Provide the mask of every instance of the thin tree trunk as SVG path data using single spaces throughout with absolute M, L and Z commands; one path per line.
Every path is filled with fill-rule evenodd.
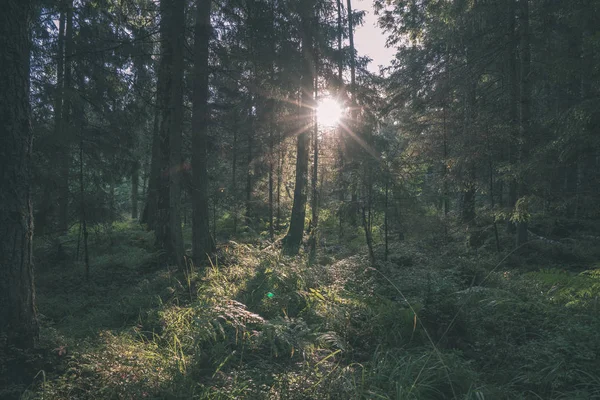
M 494 214 L 495 210 L 494 185 L 494 171 L 492 157 L 492 153 L 489 134 L 489 129 L 486 128 L 486 137 L 488 157 L 489 181 L 490 208 L 492 212 L 494 233 L 495 237 L 496 247 L 497 252 L 500 253 L 501 249 L 497 224 L 496 219 Z
M 522 171 L 528 157 L 528 137 L 530 133 L 530 61 L 531 57 L 530 53 L 529 10 L 529 0 L 520 0 L 520 7 L 521 33 L 520 37 L 521 43 L 520 47 L 521 55 L 521 82 L 520 103 L 521 107 L 520 124 L 520 137 L 519 160 L 521 175 L 519 182 L 518 192 L 521 199 L 528 194 L 527 185 L 527 174 Z M 528 222 L 526 216 L 521 216 L 517 224 L 516 246 L 518 247 L 524 244 L 528 241 Z
M 354 39 L 354 32 L 352 15 L 352 11 L 351 0 L 347 0 L 348 25 L 349 31 L 349 40 L 351 56 L 350 60 L 351 78 L 351 89 L 353 106 L 357 105 L 355 97 L 356 93 L 356 81 L 355 68 L 356 70 Z M 357 110 L 353 110 L 353 114 L 355 114 Z
M 274 239 L 274 210 L 273 199 L 274 195 L 273 191 L 274 187 L 274 176 L 273 178 L 274 168 L 273 162 L 274 156 L 273 152 L 274 150 L 274 137 L 273 132 L 274 126 L 273 119 L 274 109 L 270 109 L 269 139 L 269 165 L 268 182 L 269 200 L 269 233 L 271 241 L 275 240 Z
M 237 183 L 237 145 L 238 133 L 239 125 L 237 119 L 237 114 L 236 112 L 234 122 L 233 133 L 232 164 L 232 188 L 231 190 L 233 202 L 233 225 L 234 223 L 233 230 L 234 235 L 237 234 L 238 216 L 239 209 L 238 208 L 238 201 L 237 196 L 238 192 Z
M 446 73 L 446 96 L 445 103 L 443 107 L 443 186 L 443 219 L 444 239 L 445 243 L 448 239 L 448 224 L 449 202 L 448 179 L 448 140 L 447 117 L 447 109 L 450 104 L 450 53 L 447 47 L 446 52 L 445 75 Z
M 388 204 L 389 196 L 389 171 L 386 171 L 385 192 L 384 226 L 384 237 L 385 245 L 384 260 L 386 261 L 388 260 L 389 248 L 388 234 L 389 214 Z
M 278 135 L 278 159 L 277 182 L 277 214 L 276 218 L 277 222 L 277 230 L 281 229 L 281 192 L 282 180 L 283 168 L 284 156 L 283 152 L 284 144 L 283 144 L 281 132 L 279 130 Z
M 139 178 L 139 169 L 140 165 L 137 160 L 132 163 L 131 180 L 131 215 L 134 220 L 138 218 L 138 200 Z
M 275 109 L 276 107 L 276 103 L 274 99 L 274 94 L 270 94 L 269 99 L 267 101 L 269 138 L 269 152 L 268 156 L 269 166 L 268 180 L 269 202 L 269 230 L 270 240 L 274 241 L 274 161 L 275 157 L 274 150 Z M 272 24 L 269 28 L 270 33 L 274 33 L 275 15 L 275 2 L 271 2 L 269 9 L 270 13 L 269 17 Z M 276 54 L 276 45 L 275 40 L 271 41 L 270 50 L 271 54 Z M 271 67 L 269 72 L 271 79 L 274 79 L 275 73 L 272 62 Z
M 60 3 L 61 9 L 59 20 L 58 41 L 57 43 L 58 47 L 56 56 L 57 60 L 57 73 L 56 78 L 57 82 L 55 90 L 54 101 L 54 137 L 58 139 L 63 137 L 63 125 L 62 120 L 63 116 L 64 88 L 65 41 L 66 13 L 64 9 L 66 6 L 64 1 Z M 67 228 L 66 216 L 67 212 L 66 204 L 60 196 L 63 193 L 61 185 L 64 183 L 60 174 L 59 178 L 56 182 L 59 196 L 58 202 L 58 220 L 59 224 L 58 229 L 62 232 L 66 232 Z M 64 159 L 64 146 L 61 140 L 59 143 L 57 154 L 57 159 Z
M 516 149 L 514 143 L 517 137 L 518 131 L 518 81 L 516 53 L 517 49 L 517 39 L 515 23 L 516 11 L 516 0 L 509 0 L 509 25 L 508 29 L 509 39 L 508 54 L 509 66 L 510 104 L 509 113 L 510 131 L 508 147 L 508 160 L 509 164 L 514 165 L 516 160 Z M 517 200 L 517 184 L 515 180 L 511 178 L 508 185 L 507 207 L 513 213 Z M 515 226 L 509 217 L 506 226 L 508 232 L 515 232 Z
M 312 195 L 311 209 L 312 211 L 311 225 L 310 250 L 311 260 L 315 261 L 316 253 L 317 231 L 319 214 L 318 195 L 318 153 L 319 149 L 318 136 L 318 122 L 316 108 L 313 111 L 313 166 L 311 179 Z M 314 68 L 315 72 L 314 81 L 314 104 L 318 104 L 318 89 L 319 67 L 318 55 L 316 49 L 313 50 L 314 58 Z M 318 16 L 315 16 L 315 27 L 319 26 Z
M 214 243 L 210 234 L 209 221 L 208 176 L 208 164 L 207 155 L 208 135 L 207 128 L 210 117 L 208 107 L 209 81 L 209 42 L 212 28 L 210 20 L 211 0 L 196 0 L 197 11 L 194 41 L 194 81 L 192 127 L 192 165 L 194 182 L 192 196 L 193 209 L 192 248 L 195 263 L 203 263 L 214 250 Z M 216 226 L 216 200 L 215 198 L 213 214 L 214 225 Z
M 113 179 L 115 178 L 111 177 L 110 176 L 109 189 L 109 221 L 111 222 L 115 220 L 116 219 L 115 192 L 115 185 Z M 114 166 L 114 162 L 113 160 L 113 164 Z
M 354 39 L 354 32 L 351 0 L 347 0 L 348 26 L 348 30 L 350 50 L 351 90 L 350 88 L 351 96 L 351 119 L 348 125 L 349 129 L 356 135 L 357 133 L 355 127 L 357 123 L 358 109 L 358 105 L 356 97 L 356 67 Z M 355 178 L 351 185 L 351 199 L 353 208 L 352 213 L 352 224 L 356 223 L 355 216 L 359 212 L 358 203 L 358 185 Z M 353 142 L 349 142 L 353 144 L 349 147 L 352 154 L 357 153 L 357 145 Z M 355 176 L 358 176 L 358 172 L 354 170 Z
M 85 200 L 84 187 L 83 164 L 83 157 L 84 153 L 83 146 L 83 130 L 80 130 L 79 157 L 79 172 L 80 194 L 80 222 L 83 234 L 84 252 L 85 280 L 89 285 L 90 279 L 90 266 L 89 262 L 88 241 L 88 236 L 86 216 Z
M 212 238 L 216 238 L 217 232 L 217 203 L 215 198 L 213 198 L 213 225 Z M 213 252 L 214 250 L 214 245 L 213 247 Z
M 61 95 L 63 104 L 61 109 L 60 124 L 59 123 L 60 131 L 61 153 L 59 169 L 60 177 L 58 206 L 59 212 L 59 229 L 62 233 L 66 233 L 68 229 L 69 215 L 68 210 L 70 197 L 69 184 L 70 160 L 70 150 L 71 136 L 70 127 L 72 99 L 72 67 L 73 45 L 73 4 L 72 0 L 65 0 L 66 16 L 66 25 L 64 43 L 64 78 L 62 91 Z
M 343 87 L 343 68 L 342 45 L 343 30 L 342 21 L 342 7 L 341 0 L 337 0 L 337 31 L 338 53 L 338 78 L 339 82 L 340 92 Z
M 366 208 L 364 204 L 362 207 L 362 218 L 363 228 L 365 232 L 366 243 L 368 248 L 369 258 L 372 265 L 375 261 L 375 257 L 374 254 L 372 236 L 371 231 L 369 228 L 366 215 Z
M 344 152 L 343 147 L 344 141 L 343 136 L 343 129 L 341 125 L 337 129 L 338 133 L 337 137 L 339 142 L 338 149 L 338 175 L 339 197 L 340 205 L 338 211 L 339 236 L 343 237 L 343 203 L 345 199 L 345 188 L 343 176 L 344 162 Z M 342 0 L 337 0 L 337 36 L 338 52 L 339 54 L 337 68 L 338 66 L 338 75 L 339 85 L 338 96 L 341 96 L 344 87 L 343 72 L 343 59 L 342 55 L 343 41 L 342 6 Z
M 2 175 L 0 185 L 0 347 L 5 348 L 32 349 L 37 342 L 39 331 L 35 307 L 34 273 L 32 259 L 32 247 L 33 225 L 30 184 L 31 180 L 32 133 L 30 121 L 29 88 L 29 55 L 30 51 L 29 30 L 32 6 L 29 0 L 7 0 L 3 5 L 0 22 L 0 63 L 2 70 L 0 77 L 0 158 L 0 169 Z M 15 370 L 6 371 L 13 375 L 17 382 L 24 378 Z
M 248 142 L 247 144 L 246 177 L 246 187 L 245 191 L 246 197 L 246 214 L 245 212 L 246 225 L 250 225 L 252 220 L 252 171 L 253 149 L 253 139 L 254 131 L 253 133 L 254 126 L 253 121 L 252 108 L 250 107 L 248 111 L 249 127 L 247 138 Z

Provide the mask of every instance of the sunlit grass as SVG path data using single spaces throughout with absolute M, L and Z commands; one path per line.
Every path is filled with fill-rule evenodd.
M 597 351 L 596 325 L 587 325 L 563 306 L 573 301 L 590 311 L 599 271 L 594 270 L 578 275 L 549 271 L 520 275 L 515 270 L 508 279 L 499 273 L 481 286 L 471 286 L 474 274 L 487 273 L 486 259 L 466 257 L 455 247 L 442 258 L 433 258 L 425 244 L 392 243 L 389 263 L 378 263 L 376 272 L 361 251 L 364 245 L 349 238 L 335 242 L 335 254 L 322 249 L 324 263 L 309 264 L 304 256 L 292 258 L 282 256 L 276 247 L 265 247 L 260 240 L 231 241 L 221 245 L 211 267 L 175 271 L 158 265 L 152 247 L 152 234 L 129 223 L 95 228 L 91 242 L 93 284 L 87 289 L 81 280 L 81 266 L 73 259 L 76 249 L 74 234 L 63 239 L 68 259 L 39 273 L 39 308 L 43 317 L 42 342 L 53 361 L 23 398 L 49 399 L 80 398 L 229 399 L 234 398 L 343 399 L 445 399 L 530 398 L 569 398 L 569 394 L 597 392 L 591 354 Z M 335 231 L 335 215 L 323 214 L 325 221 L 332 218 L 331 227 Z M 572 375 L 560 365 L 583 370 Z M 337 260 L 340 254 L 360 253 Z M 359 229 L 351 236 L 363 239 Z

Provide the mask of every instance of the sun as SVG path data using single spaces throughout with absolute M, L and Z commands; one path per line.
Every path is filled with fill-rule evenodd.
M 343 113 L 343 110 L 341 106 L 335 99 L 329 98 L 325 98 L 320 100 L 317 107 L 317 114 L 318 124 L 322 126 L 329 127 L 335 126 L 339 123 Z

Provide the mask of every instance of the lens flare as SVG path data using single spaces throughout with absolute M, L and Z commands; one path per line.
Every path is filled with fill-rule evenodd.
M 343 110 L 341 106 L 335 99 L 330 98 L 326 98 L 319 101 L 317 108 L 317 117 L 319 125 L 327 127 L 335 126 L 339 123 L 343 113 Z

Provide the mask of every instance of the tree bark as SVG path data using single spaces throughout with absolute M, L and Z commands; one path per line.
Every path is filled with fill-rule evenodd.
M 84 153 L 83 146 L 83 130 L 80 130 L 79 155 L 79 173 L 80 195 L 80 229 L 82 229 L 83 236 L 84 250 L 84 257 L 85 277 L 86 283 L 90 283 L 90 266 L 89 262 L 88 239 L 87 220 L 86 216 L 85 197 L 84 185 L 83 164 L 83 157 Z
M 155 230 L 156 226 L 156 217 L 158 205 L 158 188 L 160 184 L 160 135 L 161 117 L 163 106 L 164 91 L 162 88 L 164 80 L 162 70 L 162 59 L 158 67 L 157 85 L 155 97 L 155 102 L 153 130 L 151 152 L 150 170 L 148 180 L 148 185 L 146 193 L 146 201 L 141 220 L 141 223 L 146 224 L 149 230 Z
M 268 185 L 269 219 L 269 233 L 271 241 L 275 240 L 274 239 L 274 172 L 274 132 L 273 134 L 274 126 L 274 107 L 269 107 L 270 112 L 269 121 L 269 162 Z
M 58 138 L 61 144 L 61 152 L 59 162 L 59 193 L 58 204 L 59 216 L 58 220 L 59 224 L 59 231 L 63 233 L 67 233 L 69 220 L 69 209 L 70 192 L 69 188 L 70 172 L 70 147 L 72 139 L 71 125 L 72 89 L 73 85 L 72 78 L 73 36 L 73 4 L 72 0 L 65 0 L 66 16 L 66 27 L 64 41 L 64 79 L 61 97 L 63 102 L 61 110 L 60 121 L 59 126 L 60 130 Z
M 161 171 L 157 205 L 157 222 L 155 231 L 157 246 L 164 250 L 165 261 L 181 267 L 183 263 L 183 243 L 181 227 L 180 208 L 181 203 L 180 182 L 183 109 L 183 52 L 185 41 L 185 0 L 162 0 L 160 5 L 162 18 L 161 22 L 162 52 L 164 72 L 165 98 L 160 133 L 160 159 Z
M 193 205 L 192 234 L 192 248 L 194 260 L 197 264 L 203 263 L 214 250 L 214 243 L 210 233 L 209 214 L 207 155 L 207 146 L 208 142 L 207 131 L 209 119 L 208 99 L 209 91 L 209 42 L 211 34 L 211 24 L 210 20 L 211 0 L 196 0 L 197 12 L 194 39 L 194 75 L 193 98 L 192 131 L 192 169 L 194 182 L 192 196 Z
M 131 216 L 134 220 L 138 218 L 138 201 L 139 179 L 139 171 L 140 165 L 137 160 L 132 163 L 131 180 Z
M 239 126 L 237 116 L 237 112 L 234 118 L 233 137 L 232 160 L 232 186 L 231 191 L 233 203 L 233 231 L 234 235 L 237 234 L 238 218 L 238 211 L 239 213 L 237 195 L 238 191 L 237 186 L 237 154 L 238 148 L 237 144 L 238 140 L 238 132 Z
M 362 220 L 363 228 L 365 232 L 365 237 L 368 250 L 369 258 L 372 265 L 375 261 L 375 259 L 373 247 L 373 242 L 372 237 L 371 230 L 369 226 L 366 214 L 366 205 L 363 204 L 362 209 Z
M 355 97 L 356 93 L 356 81 L 355 70 L 356 70 L 354 39 L 353 25 L 351 0 L 347 0 L 348 23 L 349 33 L 349 40 L 351 55 L 350 63 L 351 75 L 351 89 L 353 106 L 357 105 Z
M 246 206 L 245 215 L 246 225 L 249 226 L 252 220 L 252 171 L 253 149 L 253 137 L 254 133 L 253 131 L 254 127 L 253 120 L 254 118 L 252 114 L 252 106 L 250 106 L 248 112 L 248 127 L 247 142 L 246 177 L 246 186 L 245 190 L 246 200 Z
M 353 135 L 359 135 L 356 128 L 358 121 L 357 122 L 358 112 L 358 105 L 356 97 L 356 59 L 354 41 L 354 27 L 353 25 L 351 0 L 347 0 L 348 26 L 348 31 L 350 50 L 350 61 L 351 83 L 350 89 L 351 95 L 351 118 L 347 125 L 349 130 L 352 131 Z M 356 222 L 356 214 L 360 212 L 358 201 L 358 184 L 356 180 L 359 174 L 355 166 L 353 172 L 355 178 L 351 178 L 351 192 L 352 212 L 350 222 L 354 225 Z M 356 139 L 350 138 L 351 139 L 346 147 L 351 154 L 356 154 L 359 150 Z
M 312 261 L 316 259 L 317 231 L 319 215 L 318 192 L 318 153 L 319 149 L 318 134 L 318 122 L 316 108 L 313 111 L 313 165 L 311 177 L 311 187 L 312 191 L 311 206 L 312 213 L 310 235 L 310 256 Z M 319 62 L 316 48 L 313 50 L 315 70 L 314 79 L 314 104 L 318 106 L 318 94 Z M 315 27 L 317 27 L 319 22 L 317 16 L 315 16 Z
M 508 61 L 509 75 L 508 73 L 510 96 L 509 103 L 509 114 L 508 157 L 508 161 L 511 166 L 516 165 L 516 148 L 514 144 L 518 134 L 518 77 L 516 53 L 517 49 L 517 39 L 515 23 L 516 11 L 516 0 L 509 0 L 509 15 L 508 38 Z M 511 177 L 508 185 L 507 208 L 513 213 L 517 200 L 517 184 L 515 179 Z M 508 217 L 506 228 L 508 232 L 514 233 L 515 229 L 514 223 Z
M 64 9 L 64 2 L 60 2 L 60 7 L 59 26 L 57 42 L 57 54 L 56 52 L 57 65 L 56 84 L 54 96 L 54 138 L 62 138 L 63 134 L 62 126 L 64 94 L 64 88 L 65 40 L 66 13 Z M 58 214 L 59 230 L 63 232 L 67 230 L 66 216 L 67 212 L 66 204 L 59 197 L 58 202 Z M 56 158 L 62 160 L 64 147 L 60 141 L 58 142 Z M 59 175 L 59 179 L 55 181 L 60 196 L 62 192 L 60 184 L 64 183 Z M 42 223 L 45 227 L 46 222 L 44 217 Z
M 521 0 L 520 5 L 521 35 L 520 33 L 521 69 L 521 77 L 520 104 L 521 108 L 519 133 L 520 135 L 519 162 L 520 166 L 520 175 L 518 190 L 519 197 L 522 199 L 528 194 L 527 185 L 527 173 L 523 171 L 525 163 L 528 157 L 528 146 L 527 141 L 530 134 L 530 62 L 531 58 L 530 49 L 529 14 L 529 0 Z M 527 216 L 521 216 L 517 224 L 516 247 L 520 246 L 528 241 L 528 225 Z
M 389 252 L 389 241 L 388 237 L 389 227 L 389 210 L 388 206 L 389 198 L 389 183 L 390 179 L 389 174 L 389 168 L 386 168 L 385 187 L 385 192 L 384 215 L 384 241 L 385 245 L 384 254 L 384 260 L 387 261 Z
M 33 225 L 31 201 L 30 197 L 32 134 L 30 122 L 29 87 L 29 57 L 30 49 L 29 30 L 31 3 L 27 0 L 7 0 L 0 15 L 0 64 L 3 70 L 0 76 L 0 169 L 2 176 L 0 185 L 0 346 L 30 349 L 34 347 L 38 338 L 38 325 L 35 308 L 34 273 L 32 259 L 32 247 Z
M 342 77 L 343 69 L 342 44 L 343 31 L 342 22 L 342 7 L 341 0 L 336 0 L 337 6 L 337 28 L 338 60 L 337 64 L 338 70 L 338 76 L 340 92 L 343 87 L 343 75 Z
M 303 237 L 306 210 L 308 175 L 308 166 L 309 154 L 308 150 L 312 119 L 312 110 L 314 106 L 313 90 L 314 76 L 313 38 L 312 13 L 314 9 L 315 0 L 303 0 L 300 6 L 301 18 L 301 35 L 303 55 L 303 63 L 301 81 L 301 114 L 300 123 L 304 125 L 297 139 L 297 152 L 294 196 L 289 229 L 283 241 L 284 251 L 290 255 L 298 254 Z
M 276 222 L 277 226 L 277 230 L 281 229 L 281 189 L 283 176 L 284 156 L 284 144 L 282 140 L 282 135 L 280 131 L 278 131 L 278 148 L 277 155 L 278 153 L 277 168 L 277 194 L 276 198 L 277 208 Z

